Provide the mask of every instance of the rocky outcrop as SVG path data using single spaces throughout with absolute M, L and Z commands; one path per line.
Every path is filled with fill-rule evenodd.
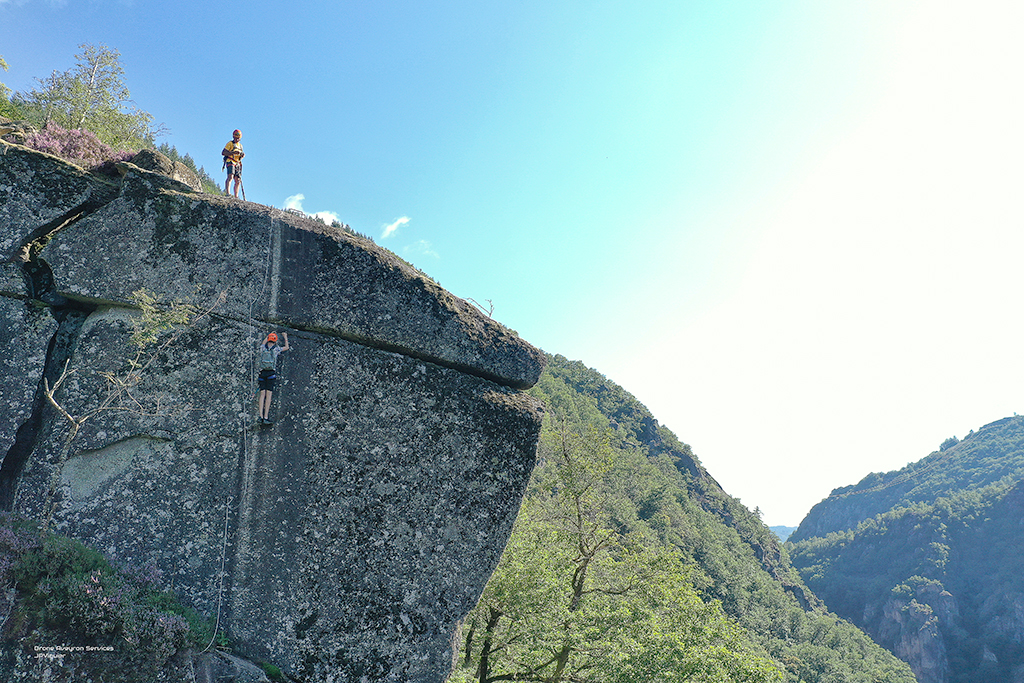
M 949 664 L 944 641 L 940 633 L 939 620 L 929 605 L 912 600 L 891 599 L 883 606 L 879 631 L 873 635 L 877 641 L 910 665 L 920 683 L 943 683 L 948 680 Z
M 24 143 L 26 137 L 36 132 L 36 128 L 26 121 L 18 120 L 14 120 L 0 116 L 0 139 L 10 142 Z
M 873 515 L 856 523 L 849 531 L 814 537 L 789 545 L 790 555 L 810 586 L 832 610 L 870 633 L 879 643 L 910 664 L 920 683 L 966 683 L 970 681 L 1017 681 L 1024 675 L 1024 555 L 1021 551 L 1024 502 L 1024 417 L 1014 416 L 989 423 L 960 441 L 950 440 L 941 450 L 896 472 L 871 475 L 854 487 L 838 490 L 800 524 L 805 533 L 840 529 L 858 514 L 874 509 Z
M 180 161 L 174 161 L 158 151 L 150 149 L 145 149 L 138 152 L 131 160 L 131 164 L 139 168 L 160 173 L 186 185 L 193 190 L 198 192 L 202 191 L 202 184 L 197 174 Z
M 370 241 L 281 210 L 198 193 L 163 175 L 128 164 L 120 183 L 94 177 L 54 158 L 0 142 L 0 249 L 7 260 L 0 299 L 3 381 L 0 420 L 0 505 L 37 518 L 53 506 L 55 526 L 124 564 L 153 562 L 187 604 L 219 619 L 239 654 L 270 662 L 304 681 L 442 681 L 450 669 L 456 624 L 474 604 L 502 551 L 533 465 L 542 410 L 522 389 L 535 383 L 543 367 L 542 353 Z M 203 306 L 224 296 L 211 312 L 156 355 L 131 392 L 131 402 L 103 408 L 110 376 L 123 376 L 132 361 L 133 293 L 140 289 Z M 270 329 L 287 332 L 292 349 L 281 356 L 272 427 L 254 424 L 254 347 Z M 42 379 L 52 382 L 66 368 L 70 374 L 55 398 L 71 416 L 90 416 L 67 449 L 68 426 L 42 398 Z
M 955 642 L 967 638 L 957 599 L 937 582 L 918 581 L 913 588 L 902 584 L 883 601 L 866 603 L 861 621 L 877 642 L 910 665 L 919 683 L 947 683 L 950 679 L 950 656 L 946 641 Z

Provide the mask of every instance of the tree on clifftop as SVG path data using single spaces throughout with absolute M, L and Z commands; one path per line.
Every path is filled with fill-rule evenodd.
M 156 131 L 150 126 L 153 118 L 148 112 L 137 109 L 131 101 L 129 91 L 124 82 L 124 70 L 120 62 L 120 52 L 102 44 L 98 46 L 86 43 L 79 46 L 82 51 L 75 55 L 77 66 L 63 72 L 54 71 L 46 79 L 37 79 L 40 88 L 15 95 L 16 104 L 37 116 L 44 125 L 51 121 L 67 129 L 90 129 L 104 142 L 117 149 L 137 148 L 152 144 Z
M 10 89 L 0 81 L 0 97 L 6 99 L 8 94 L 10 91 Z M 0 68 L 4 71 L 8 70 L 8 65 L 0 54 Z
M 8 99 L 11 89 L 0 81 L 0 114 L 5 116 L 14 112 L 14 110 Z M 0 54 L 0 70 L 7 71 L 9 66 Z

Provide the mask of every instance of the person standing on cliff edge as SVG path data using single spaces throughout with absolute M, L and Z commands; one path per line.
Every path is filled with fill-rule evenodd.
M 290 350 L 287 333 L 282 333 L 284 346 L 277 345 L 278 338 L 276 333 L 271 332 L 263 343 L 259 346 L 258 351 L 260 366 L 260 372 L 258 378 L 258 388 L 259 424 L 273 424 L 269 417 L 269 411 L 276 378 L 276 361 L 281 352 Z
M 227 143 L 222 151 L 222 155 L 224 159 L 224 163 L 223 167 L 227 169 L 227 177 L 225 183 L 225 195 L 229 194 L 229 188 L 232 178 L 234 179 L 234 195 L 237 199 L 239 192 L 239 186 L 241 182 L 242 160 L 244 156 L 243 148 L 240 140 L 242 133 L 237 129 L 233 131 L 233 139 Z

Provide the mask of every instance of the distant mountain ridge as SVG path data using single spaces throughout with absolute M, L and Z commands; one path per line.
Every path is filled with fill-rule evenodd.
M 830 496 L 813 507 L 789 540 L 794 542 L 854 528 L 862 521 L 894 508 L 929 501 L 958 490 L 977 489 L 1009 477 L 1018 480 L 1024 477 L 1024 417 L 1013 416 L 995 421 L 970 434 L 961 441 L 947 440 L 944 448 L 899 470 L 883 473 L 871 473 L 855 485 L 834 489 Z
M 959 442 L 948 440 L 942 449 L 898 471 L 870 475 L 854 486 L 839 488 L 812 510 L 787 545 L 793 562 L 809 586 L 836 613 L 852 621 L 912 667 L 920 683 L 1016 682 L 1024 680 L 1024 451 L 1024 417 L 1015 416 L 991 422 Z

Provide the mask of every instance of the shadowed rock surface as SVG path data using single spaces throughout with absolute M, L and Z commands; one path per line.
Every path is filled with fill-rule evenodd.
M 541 412 L 538 402 L 519 391 L 535 383 L 545 362 L 541 353 L 372 242 L 277 209 L 194 192 L 172 179 L 125 163 L 121 185 L 90 176 L 55 158 L 0 142 L 0 245 L 7 260 L 0 294 L 3 400 L 0 404 L 0 501 L 5 509 L 40 518 L 53 496 L 55 526 L 121 562 L 155 563 L 185 602 L 220 620 L 240 655 L 274 663 L 305 681 L 441 681 L 451 667 L 453 634 L 461 617 L 472 607 L 500 556 L 534 462 Z M 203 304 L 225 291 L 226 301 L 159 355 L 133 392 L 154 414 L 106 410 L 84 424 L 65 463 L 59 462 L 68 427 L 44 401 L 38 387 L 44 374 L 53 382 L 65 363 L 72 374 L 56 398 L 73 415 L 88 415 L 106 396 L 104 372 L 125 372 L 131 359 L 132 293 L 139 289 Z M 254 425 L 254 348 L 269 329 L 288 332 L 292 349 L 281 356 L 270 427 Z M 17 680 L 30 680 L 39 672 L 19 671 Z

